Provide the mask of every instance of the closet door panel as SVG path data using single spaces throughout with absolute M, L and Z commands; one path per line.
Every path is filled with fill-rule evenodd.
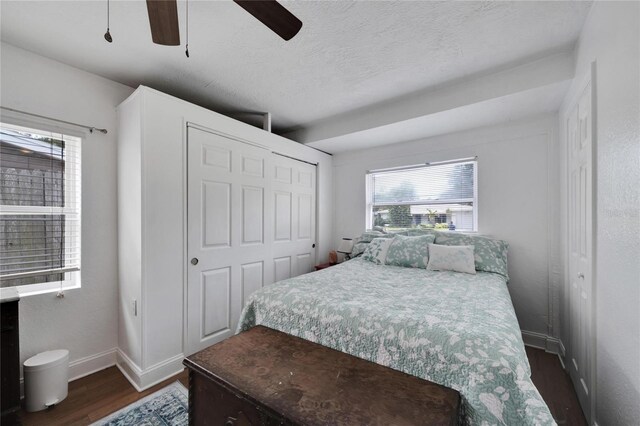
M 241 265 L 241 273 L 243 302 L 243 306 L 245 305 L 250 295 L 264 286 L 264 261 L 260 261 Z
M 231 184 L 226 182 L 202 181 L 202 214 L 201 212 L 203 230 L 202 235 L 202 248 L 225 247 L 231 246 Z
M 274 241 L 285 241 L 287 242 L 291 240 L 292 229 L 292 216 L 291 212 L 292 208 L 292 196 L 291 192 L 283 191 L 274 191 L 274 208 L 275 206 L 274 214 L 275 218 L 274 235 Z
M 275 281 L 313 271 L 316 257 L 315 243 L 316 233 L 316 166 L 276 154 L 272 154 L 273 168 L 273 179 L 272 186 L 275 196 L 275 231 L 273 247 L 274 257 L 280 259 L 287 258 L 290 264 L 288 275 L 278 271 L 274 276 Z
M 274 267 L 274 282 L 275 282 L 291 278 L 291 257 L 289 256 L 282 257 L 273 259 Z
M 210 337 L 222 332 L 228 332 L 231 324 L 230 319 L 230 305 L 229 300 L 231 293 L 231 267 L 224 268 L 202 272 L 201 280 L 202 320 L 202 338 Z
M 270 181 L 265 172 L 270 160 L 270 151 L 225 136 L 188 126 L 187 219 L 187 250 L 188 254 L 187 275 L 187 354 L 193 353 L 230 336 L 235 333 L 242 308 L 249 295 L 264 285 L 267 274 L 273 275 L 271 247 L 272 239 L 272 208 Z
M 303 239 L 310 240 L 312 236 L 312 216 L 315 214 L 312 210 L 312 196 L 309 194 L 300 194 L 297 201 L 298 207 L 297 215 L 298 229 L 298 239 L 303 240 Z
M 259 147 L 212 132 L 189 126 L 187 132 L 188 139 L 187 216 L 188 250 L 187 280 L 187 354 L 193 353 L 232 335 L 236 330 L 242 308 L 252 293 L 268 284 L 313 271 L 316 257 L 315 243 L 316 233 L 316 166 L 281 156 Z
M 264 239 L 263 229 L 264 213 L 264 188 L 249 186 L 242 186 L 242 244 L 262 244 Z

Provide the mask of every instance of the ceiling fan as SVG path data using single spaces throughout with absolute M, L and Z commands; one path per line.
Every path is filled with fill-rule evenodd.
M 302 26 L 302 22 L 290 12 L 275 0 L 232 0 L 285 40 L 289 40 L 297 34 Z M 177 0 L 146 0 L 153 43 L 172 46 L 180 45 L 180 39 L 177 8 Z

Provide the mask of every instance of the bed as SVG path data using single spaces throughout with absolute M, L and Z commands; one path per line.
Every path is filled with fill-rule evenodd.
M 279 282 L 262 289 L 251 296 L 240 317 L 239 332 L 259 324 L 456 389 L 461 393 L 463 401 L 463 420 L 469 424 L 544 425 L 555 424 L 548 408 L 530 379 L 530 369 L 504 276 L 488 272 L 479 272 L 475 275 L 446 271 L 428 271 L 424 269 L 379 265 L 357 258 L 323 270 Z

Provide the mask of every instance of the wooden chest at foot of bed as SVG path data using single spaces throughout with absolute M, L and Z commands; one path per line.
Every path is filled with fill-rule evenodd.
M 184 363 L 189 369 L 189 417 L 191 425 L 222 425 L 229 426 L 293 424 L 306 425 L 447 425 L 458 424 L 460 396 L 457 391 L 418 378 L 269 328 L 257 326 L 186 358 Z

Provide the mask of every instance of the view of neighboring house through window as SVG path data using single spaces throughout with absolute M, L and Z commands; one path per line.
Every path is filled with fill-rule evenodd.
M 0 287 L 16 287 L 21 295 L 33 294 L 78 287 L 80 283 L 81 207 L 81 167 L 80 138 L 0 123 Z
M 477 183 L 477 161 L 467 159 L 390 169 L 372 171 L 367 174 L 367 228 L 379 226 L 389 230 L 394 230 L 410 228 L 441 229 L 463 231 L 476 231 L 477 225 Z

